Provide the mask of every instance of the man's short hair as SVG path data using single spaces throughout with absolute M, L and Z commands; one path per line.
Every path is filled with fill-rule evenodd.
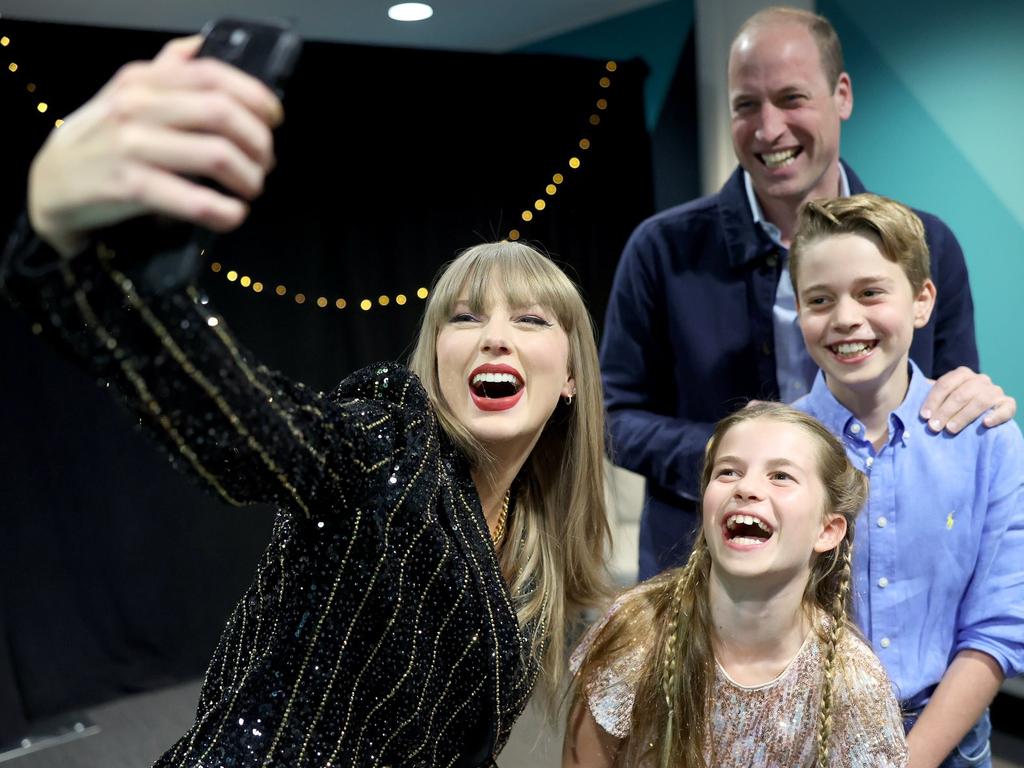
M 748 18 L 740 28 L 733 40 L 733 47 L 740 37 L 749 31 L 758 27 L 779 24 L 791 23 L 801 25 L 809 31 L 818 48 L 823 72 L 830 89 L 834 92 L 840 75 L 844 70 L 844 62 L 840 40 L 832 24 L 823 16 L 805 10 L 784 6 L 772 6 L 761 11 Z
M 844 234 L 856 234 L 877 239 L 883 256 L 901 267 L 916 295 L 930 277 L 930 257 L 923 224 L 918 216 L 906 206 L 892 199 L 869 193 L 862 193 L 853 196 L 811 201 L 804 205 L 799 214 L 798 225 L 790 249 L 790 274 L 795 293 L 799 295 L 798 278 L 799 266 L 804 250 L 817 242 L 829 237 Z

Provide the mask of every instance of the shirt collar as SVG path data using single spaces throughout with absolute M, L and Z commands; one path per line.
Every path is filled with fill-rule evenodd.
M 865 427 L 846 406 L 839 402 L 828 388 L 823 371 L 818 370 L 808 398 L 817 405 L 815 415 L 833 434 L 857 440 L 864 441 Z M 890 444 L 897 441 L 906 443 L 907 427 L 920 420 L 919 411 L 931 388 L 931 383 L 912 360 L 908 363 L 908 371 L 910 379 L 907 393 L 902 402 L 889 416 L 890 431 Z
M 743 174 L 744 187 L 754 222 L 758 224 L 775 243 L 781 245 L 781 231 L 777 226 L 765 218 L 753 187 L 751 175 L 744 169 Z M 840 176 L 840 197 L 849 197 L 851 193 L 849 179 L 843 163 L 837 163 Z

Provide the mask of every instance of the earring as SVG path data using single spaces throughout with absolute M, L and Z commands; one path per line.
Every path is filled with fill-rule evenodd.
M 576 393 L 574 392 L 564 397 L 564 401 L 567 406 L 571 406 L 573 402 Z

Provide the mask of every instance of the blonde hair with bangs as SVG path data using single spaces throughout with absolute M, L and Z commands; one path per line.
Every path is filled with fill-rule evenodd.
M 537 629 L 532 645 L 548 703 L 553 706 L 565 665 L 565 638 L 568 627 L 583 608 L 593 606 L 608 596 L 606 554 L 610 543 L 603 489 L 605 438 L 603 399 L 593 322 L 574 283 L 548 258 L 526 244 L 505 241 L 468 248 L 442 271 L 432 291 L 408 367 L 418 375 L 431 400 L 440 424 L 473 465 L 488 470 L 494 460 L 448 407 L 441 391 L 436 345 L 441 328 L 449 321 L 456 301 L 467 300 L 472 310 L 480 311 L 493 291 L 499 291 L 511 307 L 539 305 L 552 312 L 569 340 L 568 366 L 578 392 L 571 406 L 560 400 L 521 472 L 515 508 L 499 558 L 512 595 L 521 627 L 535 620 Z

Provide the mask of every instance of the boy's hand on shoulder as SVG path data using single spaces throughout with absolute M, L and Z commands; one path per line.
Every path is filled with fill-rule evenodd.
M 928 420 L 930 429 L 935 432 L 945 430 L 952 434 L 957 434 L 984 414 L 983 424 L 987 427 L 993 427 L 1012 419 L 1016 412 L 1016 400 L 1008 395 L 985 374 L 977 373 L 966 367 L 962 366 L 939 377 L 932 388 L 920 412 L 921 417 Z

